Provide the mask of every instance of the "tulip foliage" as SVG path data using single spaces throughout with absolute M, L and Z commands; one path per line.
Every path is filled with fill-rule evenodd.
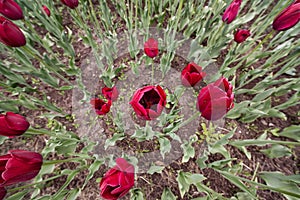
M 252 0 L 164 1 L 152 0 L 148 1 L 40 0 L 29 1 L 13 0 L 0 0 L 0 199 L 31 199 L 35 200 L 52 199 L 171 199 L 300 199 L 297 162 L 299 152 L 300 86 L 299 52 L 300 0 L 282 0 L 270 1 Z

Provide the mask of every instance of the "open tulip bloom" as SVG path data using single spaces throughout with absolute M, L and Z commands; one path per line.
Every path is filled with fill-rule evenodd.
M 130 103 L 138 117 L 144 120 L 151 120 L 156 118 L 159 117 L 162 112 L 162 111 L 166 104 L 166 95 L 163 89 L 158 85 L 156 86 L 146 86 L 137 90 L 134 94 L 132 99 Z
M 0 156 L 0 187 L 6 186 L 30 180 L 36 176 L 39 172 L 41 168 L 43 162 L 43 158 L 42 157 L 39 153 L 22 150 L 9 150 L 8 154 Z
M 102 93 L 105 98 L 109 100 L 113 101 L 117 100 L 119 93 L 116 87 L 115 86 L 111 88 L 106 87 L 102 88 Z
M 61 0 L 61 2 L 67 6 L 72 9 L 74 9 L 78 6 L 79 2 L 78 0 Z
M 130 189 L 134 186 L 134 166 L 128 163 L 125 159 L 121 158 L 117 158 L 116 161 L 116 166 L 109 170 L 101 180 L 100 185 L 100 195 L 105 199 L 111 200 L 115 200 L 122 197 L 128 193 Z
M 187 87 L 192 87 L 194 86 L 201 81 L 206 74 L 203 72 L 201 67 L 196 64 L 192 62 L 193 63 L 190 63 L 182 70 L 181 77 L 182 84 Z
M 0 13 L 6 17 L 12 20 L 19 20 L 24 18 L 23 13 L 21 8 L 15 1 L 11 0 L 0 0 Z
M 233 88 L 231 84 L 229 83 L 227 79 L 223 78 L 220 78 L 220 79 L 213 83 L 212 83 L 201 89 L 201 91 L 199 92 L 197 104 L 197 109 L 201 112 L 201 116 L 208 120 L 217 120 L 223 117 L 229 110 L 233 108 L 234 104 L 233 102 L 234 96 L 233 91 L 232 93 Z
M 99 98 L 94 98 L 90 100 L 90 104 L 92 105 L 95 110 L 95 112 L 99 115 L 103 115 L 107 114 L 110 110 L 111 104 L 112 104 L 110 99 L 108 102 L 106 102 Z

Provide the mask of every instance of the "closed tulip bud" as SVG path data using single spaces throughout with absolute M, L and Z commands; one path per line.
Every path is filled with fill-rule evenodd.
M 0 13 L 6 17 L 12 20 L 17 20 L 22 19 L 24 18 L 23 13 L 21 8 L 15 1 L 11 0 L 0 0 Z
M 144 44 L 144 51 L 147 56 L 151 58 L 152 58 L 156 57 L 159 53 L 158 45 L 158 41 L 153 38 L 149 38 Z
M 7 192 L 5 188 L 4 187 L 0 187 L 0 200 L 3 200 L 6 195 Z
M 222 21 L 228 24 L 230 24 L 236 17 L 238 13 L 240 6 L 242 2 L 242 0 L 233 0 L 231 3 L 226 9 L 222 17 Z
M 11 138 L 21 135 L 26 132 L 30 125 L 28 121 L 22 116 L 18 114 L 16 114 L 12 112 L 7 112 L 6 115 L 0 114 L 0 135 L 7 136 Z
M 47 6 L 44 5 L 42 6 L 43 10 L 48 17 L 50 17 L 51 13 Z
M 242 29 L 238 29 L 234 35 L 234 41 L 238 43 L 242 43 L 243 42 L 251 35 L 249 30 Z
M 109 170 L 101 180 L 99 185 L 100 187 L 100 194 L 103 199 L 110 200 L 116 200 L 126 195 L 129 191 L 134 185 L 134 166 L 128 163 L 125 159 L 121 158 L 117 158 L 116 161 L 116 166 L 115 166 Z
M 102 93 L 106 99 L 113 101 L 117 100 L 119 93 L 116 87 L 115 86 L 111 88 L 106 87 L 102 88 Z
M 17 25 L 5 18 L 1 16 L 0 17 L 0 42 L 8 46 L 13 47 L 18 47 L 26 45 L 26 39 L 24 35 Z
M 297 0 L 294 2 L 280 13 L 274 20 L 273 23 L 273 29 L 277 30 L 278 31 L 283 31 L 288 29 L 294 26 L 299 22 L 300 18 L 300 0 Z
M 201 67 L 196 64 L 192 62 L 193 63 L 190 63 L 182 70 L 181 77 L 182 84 L 187 87 L 192 87 L 194 86 L 201 81 L 206 74 L 203 72 Z
M 229 110 L 233 108 L 234 105 L 233 100 L 234 99 L 233 88 L 231 84 L 229 83 L 227 79 L 223 77 L 216 81 L 217 82 L 212 83 L 201 89 L 198 96 L 197 101 L 197 109 L 201 112 L 201 116 L 208 120 L 217 120 L 223 117 Z
M 90 104 L 92 105 L 95 110 L 95 112 L 99 115 L 103 115 L 107 114 L 110 110 L 111 105 L 111 101 L 106 102 L 98 98 L 94 98 L 90 100 Z
M 72 9 L 75 9 L 78 5 L 79 1 L 78 3 L 78 0 L 61 0 L 61 2 L 67 6 Z
M 147 120 L 151 120 L 156 118 L 159 117 L 162 112 L 162 111 L 166 104 L 166 95 L 163 89 L 158 85 L 159 86 L 146 86 L 137 90 L 134 94 L 132 99 L 130 103 L 134 110 L 136 114 L 140 119 Z
M 36 176 L 39 172 L 41 168 L 43 162 L 43 158 L 42 157 L 39 153 L 22 150 L 10 150 L 8 154 L 0 156 L 0 187 L 6 186 L 26 181 L 30 180 Z

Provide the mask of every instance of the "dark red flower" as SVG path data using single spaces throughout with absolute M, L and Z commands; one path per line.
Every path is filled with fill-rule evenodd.
M 158 85 L 159 86 L 146 86 L 137 90 L 134 94 L 132 99 L 130 103 L 138 117 L 144 120 L 151 120 L 158 117 L 161 113 L 163 109 L 166 104 L 166 95 L 163 89 Z
M 201 81 L 206 74 L 203 72 L 201 67 L 196 64 L 192 62 L 193 63 L 190 63 L 182 70 L 181 77 L 182 84 L 187 87 L 192 87 L 194 86 Z
M 294 26 L 299 22 L 300 18 L 300 0 L 297 0 L 294 2 L 285 9 L 274 19 L 273 24 L 273 29 L 274 29 L 278 31 L 283 31 L 288 29 Z
M 6 45 L 12 47 L 18 47 L 26 45 L 26 40 L 24 35 L 17 25 L 14 24 L 14 23 L 7 19 L 1 16 L 0 17 L 0 42 L 1 42 Z
M 41 168 L 43 162 L 43 158 L 42 157 L 39 153 L 22 150 L 10 150 L 8 154 L 0 156 L 0 187 L 6 186 L 17 183 L 27 181 L 35 177 L 39 172 Z
M 115 166 L 109 170 L 101 180 L 100 185 L 100 194 L 102 198 L 109 200 L 117 200 L 117 199 L 122 197 L 128 193 L 130 189 L 134 186 L 134 166 L 128 163 L 125 159 L 121 158 L 117 158 L 116 161 L 116 166 Z
M 79 1 L 78 3 L 78 0 L 61 0 L 61 2 L 67 6 L 72 9 L 75 9 L 78 5 Z
M 151 58 L 153 58 L 157 56 L 159 52 L 158 45 L 158 41 L 153 38 L 149 38 L 144 44 L 144 51 L 147 56 Z
M 15 1 L 11 0 L 0 0 L 0 13 L 2 14 L 6 17 L 12 20 L 17 20 L 22 19 L 24 18 L 23 13 L 21 8 Z
M 51 13 L 47 6 L 44 5 L 42 6 L 43 10 L 48 17 L 50 17 Z
M 111 88 L 106 87 L 102 88 L 102 93 L 106 99 L 113 101 L 115 101 L 118 97 L 119 93 L 116 87 L 115 86 Z
M 95 110 L 95 112 L 99 115 L 103 115 L 107 114 L 110 110 L 111 105 L 111 101 L 106 102 L 98 98 L 94 98 L 90 100 L 90 104 L 92 105 Z
M 0 114 L 0 135 L 7 136 L 11 138 L 21 135 L 26 132 L 30 125 L 28 121 L 22 116 L 18 114 L 16 114 L 12 112 L 7 112 L 6 115 L 2 114 Z
M 234 99 L 233 88 L 226 78 L 221 77 L 221 78 L 216 81 L 217 82 L 212 83 L 201 89 L 198 96 L 197 101 L 197 108 L 201 113 L 202 117 L 203 117 L 208 120 L 217 120 L 223 117 L 229 110 L 233 108 L 234 105 L 233 100 Z
M 245 41 L 251 34 L 249 30 L 243 29 L 238 29 L 234 35 L 234 41 L 238 43 L 241 43 Z
M 0 187 L 0 200 L 3 200 L 6 195 L 7 192 L 5 188 L 4 187 Z
M 238 13 L 240 6 L 242 2 L 242 0 L 233 0 L 231 3 L 226 9 L 222 17 L 222 21 L 228 24 L 230 24 L 236 17 Z

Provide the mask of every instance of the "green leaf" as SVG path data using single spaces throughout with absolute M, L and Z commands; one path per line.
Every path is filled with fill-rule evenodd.
M 151 174 L 157 173 L 161 173 L 165 167 L 163 166 L 152 165 L 148 171 L 147 172 L 147 173 L 153 175 Z
M 168 139 L 164 137 L 162 137 L 158 138 L 158 139 L 160 146 L 160 152 L 163 158 L 164 158 L 165 154 L 170 152 L 171 148 L 171 144 L 169 140 L 170 139 Z
M 161 199 L 162 200 L 176 200 L 176 197 L 169 188 L 165 188 L 162 194 Z
M 142 191 L 140 189 L 136 188 L 135 189 L 131 189 L 130 194 L 130 200 L 144 200 L 144 195 Z
M 30 192 L 28 190 L 24 190 L 22 191 L 17 193 L 10 196 L 5 199 L 6 200 L 18 200 L 23 199 L 26 194 Z
M 76 200 L 79 195 L 80 195 L 81 191 L 80 189 L 76 188 L 77 189 L 73 189 L 68 192 L 68 196 L 67 196 L 66 200 Z
M 265 180 L 267 185 L 282 190 L 289 192 L 296 195 L 290 196 L 292 195 L 283 194 L 287 199 L 294 200 L 299 199 L 294 197 L 296 196 L 300 197 L 300 189 L 294 181 L 288 179 L 291 177 L 283 174 L 280 172 L 261 172 L 258 176 Z M 298 181 L 299 184 L 300 180 L 300 175 L 292 175 L 293 179 L 299 180 Z
M 5 136 L 1 136 L 0 134 L 0 145 L 2 145 L 5 141 L 6 140 L 9 138 Z
M 293 139 L 299 142 L 300 142 L 300 125 L 292 125 L 286 128 L 281 132 L 280 131 L 279 136 L 287 137 L 291 139 Z
M 259 150 L 268 156 L 268 157 L 273 158 L 278 158 L 286 156 L 291 156 L 292 154 L 292 153 L 291 149 L 285 146 L 277 144 L 273 144 L 275 145 L 272 145 L 272 147 L 267 149 L 261 150 Z
M 256 199 L 255 191 L 252 191 L 253 188 L 250 188 L 250 189 L 246 187 L 244 183 L 239 179 L 239 177 L 228 172 L 224 171 L 217 170 L 222 176 L 235 185 L 243 191 L 247 193 L 252 198 Z
M 106 149 L 110 146 L 114 146 L 116 142 L 121 140 L 125 138 L 124 134 L 116 133 L 115 133 L 112 138 L 110 138 L 105 141 L 105 145 L 104 148 Z
M 181 198 L 188 192 L 191 184 L 197 185 L 196 184 L 201 182 L 206 179 L 202 174 L 194 174 L 187 172 L 179 171 L 176 179 L 178 183 L 178 185 L 180 192 Z

